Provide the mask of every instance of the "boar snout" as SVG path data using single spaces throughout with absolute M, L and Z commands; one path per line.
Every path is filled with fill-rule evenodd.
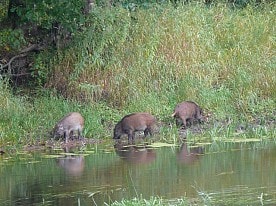
M 121 135 L 121 131 L 120 133 L 116 127 L 114 130 L 114 134 L 113 139 L 120 139 Z

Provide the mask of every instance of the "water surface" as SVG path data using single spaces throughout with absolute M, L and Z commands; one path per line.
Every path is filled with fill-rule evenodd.
M 185 197 L 189 199 L 204 199 L 205 203 L 225 205 L 276 205 L 276 142 L 234 143 L 213 143 L 209 145 L 202 145 L 184 144 L 177 146 L 156 147 L 144 146 L 127 146 L 119 144 L 114 147 L 113 142 L 107 144 L 95 145 L 73 153 L 65 153 L 61 151 L 30 152 L 10 156 L 6 154 L 0 156 L 0 205 L 103 205 L 103 203 L 111 204 L 112 202 L 141 196 L 146 199 L 155 196 L 171 199 Z

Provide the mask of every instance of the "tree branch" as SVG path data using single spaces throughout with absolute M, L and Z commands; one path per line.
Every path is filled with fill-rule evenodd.
M 2 70 L 7 67 L 8 67 L 7 73 L 9 74 L 7 75 L 14 76 L 14 74 L 11 74 L 11 69 L 12 71 L 11 65 L 14 60 L 18 58 L 21 58 L 27 56 L 29 52 L 42 50 L 42 49 L 38 44 L 34 44 L 24 49 L 17 55 L 11 58 L 8 63 L 3 65 L 1 63 L 0 66 L 0 70 Z

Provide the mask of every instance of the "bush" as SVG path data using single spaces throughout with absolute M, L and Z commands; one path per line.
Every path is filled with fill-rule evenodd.
M 23 31 L 19 29 L 14 30 L 10 29 L 2 29 L 4 30 L 0 30 L 0 45 L 1 51 L 0 49 L 0 54 L 4 54 L 8 52 L 11 53 L 13 53 L 17 51 L 21 48 L 26 45 L 26 40 L 25 40 Z

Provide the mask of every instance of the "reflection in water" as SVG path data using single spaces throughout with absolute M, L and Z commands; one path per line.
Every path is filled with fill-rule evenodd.
M 167 147 L 155 148 L 131 146 L 119 144 L 114 147 L 113 142 L 100 148 L 100 145 L 87 149 L 88 156 L 68 155 L 62 158 L 56 159 L 56 150 L 46 157 L 41 154 L 20 154 L 9 161 L 0 158 L 0 205 L 97 205 L 107 205 L 123 199 L 132 199 L 141 195 L 146 199 L 150 199 L 152 195 L 171 199 L 182 197 L 202 199 L 208 197 L 209 205 L 225 205 L 225 201 L 229 201 L 229 205 L 259 205 L 261 199 L 264 205 L 276 205 L 276 178 L 275 174 L 276 166 L 276 146 L 275 142 L 267 144 L 261 143 L 241 143 L 237 144 L 229 143 L 207 145 L 197 148 L 189 147 L 185 142 L 176 153 L 176 147 Z M 201 198 L 201 194 L 206 195 Z
M 151 148 L 148 148 L 144 146 L 143 147 L 141 146 L 127 145 L 120 143 L 118 143 L 114 145 L 114 146 L 116 154 L 120 156 L 121 158 L 122 159 L 129 163 L 136 164 L 147 164 L 152 162 L 156 159 L 156 155 L 155 151 Z
M 203 148 L 202 147 L 198 147 L 188 148 L 187 144 L 185 141 L 181 146 L 179 150 L 176 155 L 177 160 L 179 163 L 186 164 L 192 164 L 199 160 L 199 159 L 202 155 L 204 152 Z
M 65 153 L 72 153 L 77 152 L 81 150 L 81 145 L 77 145 L 77 142 L 69 142 L 66 144 L 62 145 L 62 148 Z
M 69 176 L 79 177 L 83 174 L 84 168 L 84 158 L 83 156 L 71 155 L 67 155 L 69 156 L 62 157 L 57 159 L 57 162 L 58 166 L 59 166 L 65 170 L 66 174 L 71 175 Z

